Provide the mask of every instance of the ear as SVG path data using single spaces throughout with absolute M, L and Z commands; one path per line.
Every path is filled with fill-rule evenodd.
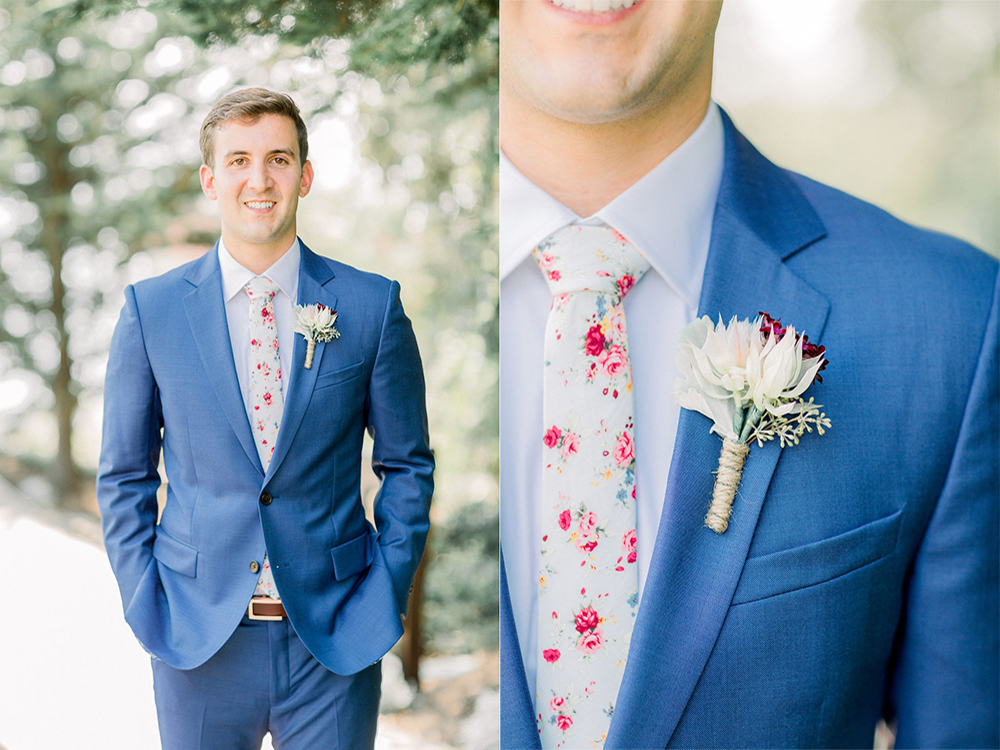
M 303 166 L 299 193 L 299 197 L 304 197 L 309 194 L 314 177 L 314 173 L 312 165 L 310 161 L 306 161 Z
M 199 172 L 200 180 L 202 189 L 206 196 L 213 200 L 217 200 L 217 195 L 214 184 L 214 176 L 212 170 L 206 165 L 202 165 Z

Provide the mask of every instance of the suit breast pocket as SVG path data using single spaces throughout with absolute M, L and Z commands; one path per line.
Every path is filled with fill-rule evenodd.
M 315 384 L 314 390 L 319 390 L 343 384 L 355 379 L 362 375 L 364 368 L 364 361 L 346 367 L 337 369 L 329 372 L 324 372 L 318 375 Z
M 757 557 L 747 558 L 732 602 L 733 606 L 786 593 L 832 580 L 877 561 L 895 551 L 903 507 L 895 513 L 836 536 L 805 545 Z

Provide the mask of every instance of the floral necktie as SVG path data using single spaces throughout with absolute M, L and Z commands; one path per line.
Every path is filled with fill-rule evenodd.
M 250 382 L 253 433 L 262 467 L 267 472 L 280 426 L 283 409 L 282 376 L 279 357 L 277 331 L 273 302 L 278 287 L 267 277 L 256 277 L 244 286 L 250 298 L 250 337 L 251 341 Z M 266 551 L 254 595 L 279 599 Z
M 609 227 L 570 225 L 550 236 L 533 253 L 553 295 L 545 336 L 542 521 L 536 714 L 543 747 L 603 747 L 626 662 L 637 603 L 635 480 L 632 380 L 622 299 L 650 265 L 624 237 Z

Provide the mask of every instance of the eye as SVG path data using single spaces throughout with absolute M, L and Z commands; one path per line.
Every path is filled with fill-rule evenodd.
M 237 166 L 242 166 L 246 163 L 246 159 L 243 157 L 237 157 L 232 160 L 232 165 Z
M 282 156 L 278 156 L 273 159 L 274 163 L 281 165 L 285 165 L 288 163 L 286 159 Z

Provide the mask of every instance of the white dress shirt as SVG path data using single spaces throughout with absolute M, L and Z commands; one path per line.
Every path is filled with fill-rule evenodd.
M 228 327 L 236 370 L 248 419 L 253 423 L 249 376 L 251 365 L 249 322 L 250 299 L 244 287 L 257 274 L 238 263 L 219 239 L 219 259 Z M 297 293 L 301 251 L 297 237 L 290 248 L 271 266 L 262 274 L 276 284 L 279 290 L 273 299 L 278 337 L 279 355 L 282 379 L 282 394 L 287 398 L 289 379 L 291 375 L 292 348 L 294 343 L 293 314 Z
M 528 180 L 502 154 L 500 162 L 500 452 L 501 540 L 516 627 L 531 694 L 535 683 L 537 636 L 537 598 L 540 557 L 543 430 L 542 409 L 544 333 L 552 296 L 530 253 L 539 242 L 570 222 L 606 223 L 633 243 L 652 266 L 624 300 L 633 378 L 636 460 L 637 550 L 640 601 L 665 497 L 668 472 L 680 410 L 671 395 L 677 374 L 673 361 L 674 340 L 681 329 L 696 316 L 723 164 L 724 134 L 720 113 L 713 102 L 696 131 L 666 159 L 591 217 L 580 217 Z

